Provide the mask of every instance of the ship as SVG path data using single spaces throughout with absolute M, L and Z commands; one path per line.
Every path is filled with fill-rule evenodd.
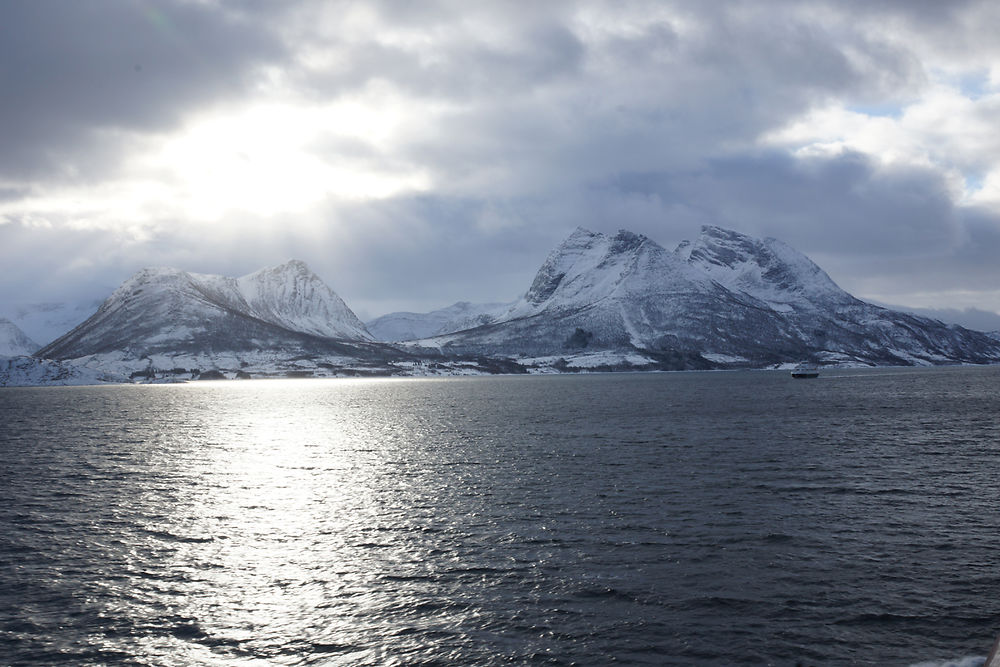
M 797 365 L 791 372 L 791 377 L 798 379 L 806 379 L 817 378 L 819 375 L 819 369 L 817 364 L 809 362 L 804 362 Z

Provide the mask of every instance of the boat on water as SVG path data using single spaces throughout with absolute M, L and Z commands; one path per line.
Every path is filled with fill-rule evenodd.
M 804 379 L 817 378 L 819 375 L 819 369 L 817 364 L 809 362 L 804 362 L 797 365 L 791 372 L 791 377 L 798 379 Z

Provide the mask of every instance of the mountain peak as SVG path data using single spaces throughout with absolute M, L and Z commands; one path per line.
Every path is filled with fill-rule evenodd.
M 372 340 L 371 335 L 360 321 L 335 292 L 331 289 L 301 260 L 293 259 L 280 265 L 244 276 L 235 281 L 241 295 L 250 308 L 251 313 L 259 318 L 291 329 L 325 337 Z
M 851 297 L 832 281 L 826 273 L 802 253 L 774 238 L 758 239 L 739 232 L 712 225 L 706 225 L 701 228 L 701 236 L 693 243 L 685 242 L 678 246 L 676 253 L 690 264 L 702 270 L 725 287 L 743 292 L 768 303 L 780 310 L 785 310 L 795 305 L 802 307 L 814 307 L 819 301 L 834 302 L 854 301 Z
M 18 327 L 12 322 L 5 318 L 0 318 L 0 357 L 11 357 L 16 356 L 29 355 L 39 348 L 39 345 L 33 341 Z
M 577 241 L 585 239 L 591 239 L 603 236 L 603 234 L 585 228 L 581 226 L 577 226 L 571 234 L 565 239 L 561 245 L 568 243 L 572 241 Z
M 611 241 L 609 249 L 609 253 L 616 254 L 627 252 L 636 249 L 649 240 L 646 236 L 622 229 L 618 231 Z
M 315 275 L 308 265 L 304 261 L 292 258 L 285 262 L 270 269 L 270 271 L 277 272 L 289 272 L 302 274 Z

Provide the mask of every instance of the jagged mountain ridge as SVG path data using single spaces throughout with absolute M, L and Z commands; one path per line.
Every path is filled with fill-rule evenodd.
M 781 241 L 771 238 L 757 239 L 715 226 L 706 225 L 695 242 L 683 241 L 675 251 L 678 256 L 730 290 L 746 293 L 763 302 L 777 312 L 787 312 L 796 308 L 825 308 L 833 304 L 843 305 L 861 302 L 840 288 L 823 270 L 801 253 Z
M 18 327 L 12 322 L 5 318 L 0 318 L 0 357 L 12 357 L 16 356 L 29 355 L 38 350 L 40 346 L 32 340 Z
M 126 357 L 138 359 L 155 355 L 197 355 L 270 350 L 288 354 L 339 354 L 363 358 L 385 352 L 384 347 L 373 343 L 370 333 L 341 299 L 301 262 L 296 260 L 238 278 L 193 273 L 172 269 L 143 269 L 127 280 L 102 304 L 95 315 L 37 352 L 36 356 L 58 359 L 75 359 L 92 355 L 124 353 Z
M 986 363 L 1000 360 L 1000 346 L 985 334 L 866 304 L 841 289 L 807 257 L 776 239 L 761 239 L 706 225 L 697 241 L 683 243 L 670 253 L 650 239 L 624 230 L 611 237 L 579 228 L 548 256 L 525 295 L 497 322 L 462 332 L 427 339 L 419 344 L 444 351 L 524 356 L 569 354 L 585 350 L 637 350 L 670 367 L 703 367 L 707 364 L 759 366 L 811 358 L 833 362 L 883 364 L 940 363 Z

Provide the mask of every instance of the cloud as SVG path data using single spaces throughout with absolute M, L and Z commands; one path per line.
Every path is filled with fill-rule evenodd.
M 286 50 L 264 23 L 245 19 L 213 3 L 93 0 L 86 2 L 48 3 L 4 0 L 0 5 L 0 86 L 4 91 L 4 102 L 0 107 L 0 175 L 5 178 L 91 180 L 112 169 L 122 147 L 119 135 L 170 131 L 194 107 L 244 96 L 255 87 L 257 69 L 286 56 Z
M 1000 214 L 1000 66 L 1000 12 L 992 2 L 791 2 L 717 3 L 610 1 L 524 3 L 435 1 L 309 2 L 19 3 L 0 0 L 0 80 L 5 90 L 0 141 L 0 259 L 55 291 L 47 276 L 80 281 L 87 270 L 114 284 L 142 265 L 172 264 L 191 270 L 236 274 L 296 256 L 305 259 L 359 310 L 436 308 L 458 299 L 505 300 L 522 293 L 546 253 L 578 224 L 602 231 L 631 228 L 670 246 L 711 223 L 780 238 L 810 254 L 851 290 L 914 305 L 953 303 L 1000 310 L 994 290 Z M 45 258 L 35 267 L 23 261 L 29 250 Z M 0 291 L 19 289 L 9 276 Z M 73 254 L 96 253 L 87 263 Z

